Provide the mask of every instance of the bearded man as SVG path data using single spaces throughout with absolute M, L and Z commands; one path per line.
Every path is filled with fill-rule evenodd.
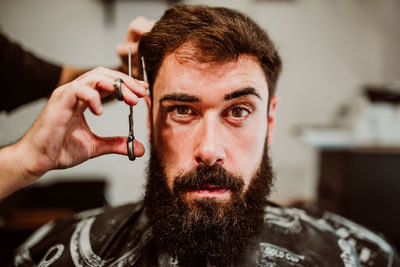
M 247 16 L 229 9 L 182 5 L 169 8 L 148 34 L 141 38 L 137 59 L 144 58 L 145 68 L 138 72 L 148 74 L 150 94 L 145 96 L 149 111 L 148 123 L 151 148 L 148 176 L 144 201 L 140 203 L 85 212 L 67 220 L 46 225 L 18 249 L 14 264 L 18 266 L 31 265 L 50 266 L 393 266 L 399 264 L 397 255 L 383 239 L 362 227 L 330 213 L 312 213 L 293 208 L 281 207 L 267 201 L 274 179 L 267 148 L 271 142 L 275 119 L 276 98 L 275 91 L 281 67 L 281 60 L 275 47 L 265 32 Z

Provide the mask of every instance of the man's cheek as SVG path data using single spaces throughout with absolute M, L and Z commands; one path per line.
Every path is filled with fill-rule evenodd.
M 266 136 L 261 136 L 255 139 L 250 138 L 247 140 L 243 140 L 240 150 L 243 152 L 238 154 L 243 156 L 237 158 L 238 161 L 237 166 L 239 166 L 241 173 L 242 171 L 242 176 L 244 180 L 246 190 L 249 184 L 251 179 L 256 173 L 260 165 L 262 158 L 264 150 L 264 145 L 266 141 Z

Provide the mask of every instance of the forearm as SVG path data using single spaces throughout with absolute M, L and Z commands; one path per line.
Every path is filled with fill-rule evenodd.
M 30 155 L 22 148 L 20 142 L 12 145 L 0 149 L 0 199 L 2 199 L 20 188 L 25 186 L 31 183 L 36 180 L 40 176 L 37 174 L 35 174 L 30 170 L 28 165 L 31 161 Z

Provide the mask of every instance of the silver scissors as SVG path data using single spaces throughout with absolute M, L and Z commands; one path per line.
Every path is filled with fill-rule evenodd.
M 127 139 L 127 146 L 128 156 L 131 161 L 135 160 L 134 149 L 134 138 L 135 140 L 134 133 L 134 129 L 133 112 L 133 108 L 130 104 L 129 109 L 130 107 L 130 112 L 128 117 L 129 121 L 129 133 Z M 114 83 L 115 93 L 116 93 L 116 97 L 119 101 L 123 101 L 123 97 L 122 93 L 121 86 L 123 82 L 121 78 L 117 78 Z M 129 76 L 132 77 L 131 62 L 131 48 L 129 48 L 128 65 L 129 72 Z
M 127 146 L 128 156 L 131 161 L 135 160 L 134 149 L 134 127 L 133 112 L 133 108 L 130 104 L 129 109 L 130 107 L 130 112 L 128 117 L 129 121 L 129 133 L 127 139 Z M 122 79 L 119 78 L 115 80 L 114 87 L 116 92 L 116 96 L 119 101 L 123 101 L 122 91 L 121 90 L 121 83 L 123 83 Z M 146 71 L 144 57 L 142 57 L 141 60 L 143 72 L 143 77 L 145 82 L 148 82 L 147 73 Z M 129 48 L 128 63 L 129 76 L 132 77 L 131 55 L 131 48 Z
M 135 160 L 134 149 L 134 138 L 135 140 L 134 133 L 134 127 L 133 112 L 133 108 L 131 105 L 129 106 L 130 112 L 128 117 L 129 121 L 129 134 L 127 138 L 127 146 L 128 156 L 131 161 Z M 129 47 L 128 65 L 129 71 L 129 76 L 132 77 L 131 56 L 131 48 Z

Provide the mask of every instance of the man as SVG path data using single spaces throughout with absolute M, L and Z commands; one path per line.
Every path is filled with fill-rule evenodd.
M 312 213 L 292 208 L 280 207 L 266 201 L 274 180 L 268 157 L 268 146 L 272 139 L 276 101 L 275 90 L 281 66 L 279 55 L 266 34 L 250 18 L 229 9 L 198 6 L 176 6 L 166 11 L 150 32 L 141 38 L 138 57 L 144 57 L 149 83 L 150 95 L 145 96 L 149 109 L 148 127 L 150 131 L 151 153 L 145 197 L 143 203 L 85 212 L 65 221 L 47 224 L 18 249 L 14 265 L 67 266 L 399 266 L 398 256 L 383 239 L 362 227 L 330 213 Z M 130 93 L 143 94 L 142 89 L 132 86 Z M 94 113 L 100 113 L 97 103 L 90 103 Z

